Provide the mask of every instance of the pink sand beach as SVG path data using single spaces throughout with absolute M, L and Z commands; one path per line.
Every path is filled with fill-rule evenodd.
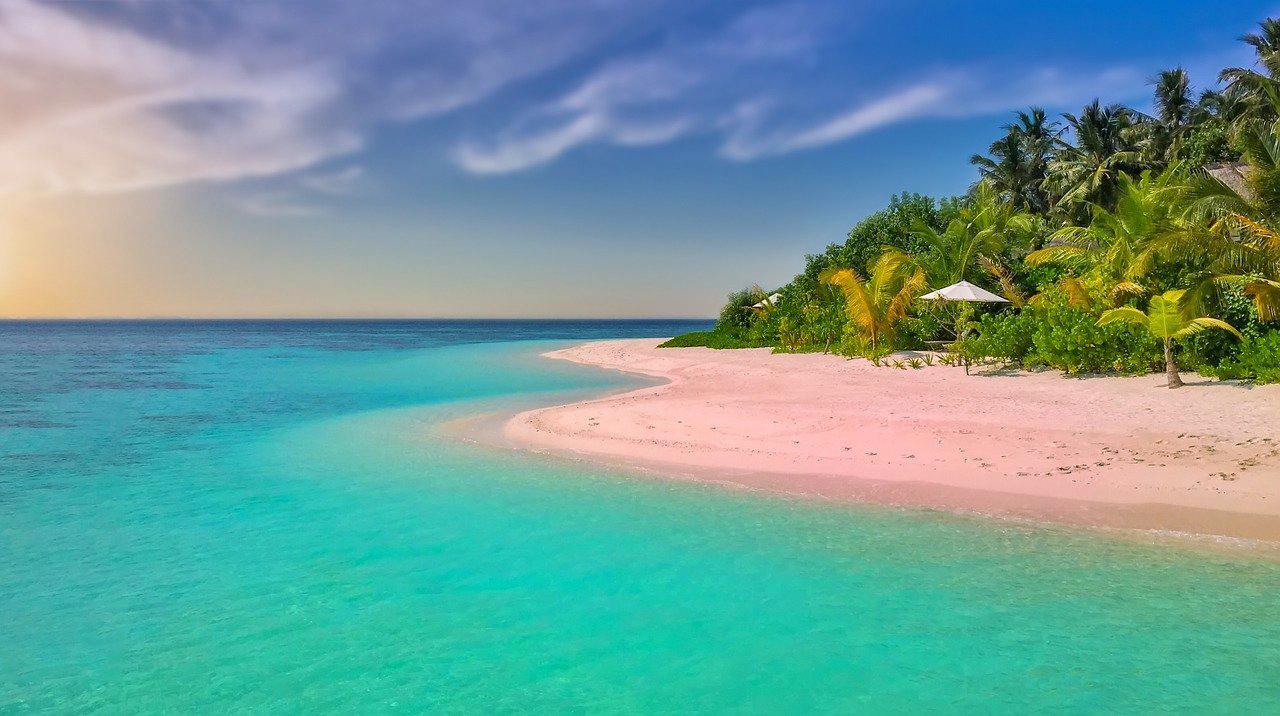
M 775 355 L 768 350 L 658 349 L 656 339 L 595 342 L 549 353 L 547 357 L 663 378 L 663 384 L 617 395 L 521 413 L 505 423 L 504 437 L 524 448 L 655 469 L 666 475 L 797 495 L 956 510 L 1067 523 L 1280 541 L 1280 386 L 1250 386 L 1189 378 L 1187 387 L 1173 391 L 1162 386 L 1163 376 L 1072 378 L 1052 372 L 982 369 L 969 376 L 960 368 L 937 366 L 905 371 L 823 354 Z

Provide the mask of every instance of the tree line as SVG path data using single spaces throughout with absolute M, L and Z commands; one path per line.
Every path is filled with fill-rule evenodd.
M 770 346 L 779 351 L 824 351 L 879 360 L 892 351 L 944 346 L 967 361 L 1008 361 L 1028 367 L 1052 367 L 1074 373 L 1167 370 L 1173 387 L 1179 365 L 1218 377 L 1280 382 L 1280 20 L 1268 19 L 1241 39 L 1256 51 L 1256 66 L 1224 68 L 1215 88 L 1196 93 L 1184 68 L 1169 69 L 1153 77 L 1153 113 L 1098 101 L 1055 119 L 1036 106 L 1017 113 L 985 151 L 970 158 L 980 177 L 964 196 L 939 199 L 905 192 L 852 228 L 845 240 L 806 257 L 804 270 L 776 292 L 754 287 L 732 293 L 712 332 L 678 338 L 672 345 Z M 1008 305 L 953 304 L 919 300 L 920 295 L 965 279 L 1007 298 Z

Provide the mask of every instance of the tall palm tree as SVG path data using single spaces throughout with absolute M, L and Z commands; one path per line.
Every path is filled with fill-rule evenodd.
M 1015 202 L 1023 192 L 1029 171 L 1030 161 L 1025 152 L 1020 136 L 1015 128 L 1009 127 L 1005 135 L 996 140 L 988 147 L 987 156 L 976 154 L 971 156 L 970 163 L 978 168 L 980 176 L 991 186 Z
M 1057 123 L 1048 120 L 1043 108 L 1034 107 L 1017 113 L 1017 121 L 1004 126 L 1005 135 L 993 142 L 988 149 L 988 156 L 973 154 L 969 162 L 978 167 L 980 175 L 1008 201 L 1020 210 L 1044 214 L 1050 209 L 1050 202 L 1043 186 L 1055 140 L 1061 132 Z
M 1090 204 L 1112 205 L 1119 174 L 1138 175 L 1145 167 L 1134 127 L 1144 120 L 1139 113 L 1120 105 L 1103 106 L 1095 99 L 1077 115 L 1064 114 L 1074 143 L 1058 138 L 1056 155 L 1050 164 L 1047 184 L 1058 197 L 1057 206 L 1073 218 L 1083 221 L 1082 211 Z
M 1191 121 L 1195 103 L 1191 97 L 1189 77 L 1185 69 L 1179 67 L 1160 72 L 1154 80 L 1155 90 L 1155 105 L 1158 118 L 1163 125 L 1174 130 L 1183 128 Z
M 866 348 L 873 354 L 892 346 L 896 336 L 897 325 L 906 315 L 912 301 L 922 293 L 926 286 L 923 272 L 914 266 L 909 256 L 897 250 L 889 250 L 880 256 L 871 268 L 869 279 L 863 279 L 853 268 L 827 269 L 820 274 L 820 281 L 838 287 L 845 296 L 845 308 L 849 326 L 855 330 Z
M 1233 326 L 1219 319 L 1207 317 L 1190 318 L 1182 304 L 1184 290 L 1171 290 L 1151 299 L 1146 313 L 1134 307 L 1121 307 L 1105 311 L 1098 322 L 1099 326 L 1119 322 L 1144 326 L 1152 336 L 1163 341 L 1168 388 L 1177 388 L 1183 385 L 1173 353 L 1173 341 L 1185 338 L 1209 329 L 1225 330 L 1238 338 L 1244 338 Z
M 1280 56 L 1280 19 L 1268 18 L 1259 23 L 1259 32 L 1247 33 L 1239 39 L 1252 46 L 1260 58 L 1274 74 L 1280 74 L 1280 63 L 1271 63 L 1270 61 Z
M 1280 19 L 1268 18 L 1259 23 L 1259 32 L 1245 34 L 1239 39 L 1254 48 L 1260 71 L 1249 68 L 1233 67 L 1222 70 L 1218 80 L 1227 84 L 1228 90 L 1238 91 L 1246 101 L 1244 115 L 1252 119 L 1271 120 L 1277 118 L 1276 101 L 1280 96 Z
M 1196 120 L 1204 115 L 1198 111 L 1198 104 L 1192 97 L 1188 73 L 1181 66 L 1173 69 L 1160 72 L 1152 81 L 1154 88 L 1154 103 L 1156 114 L 1152 121 L 1141 123 L 1138 142 L 1141 149 L 1143 162 L 1152 165 L 1169 163 L 1179 155 L 1182 145 Z

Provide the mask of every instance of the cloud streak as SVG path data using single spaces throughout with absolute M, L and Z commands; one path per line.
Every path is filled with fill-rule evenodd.
M 713 128 L 723 107 L 758 83 L 771 83 L 778 69 L 812 60 L 814 50 L 832 38 L 824 23 L 827 13 L 812 6 L 792 3 L 753 9 L 702 35 L 613 59 L 585 76 L 569 90 L 518 115 L 513 122 L 486 139 L 472 138 L 461 143 L 452 156 L 463 169 L 480 174 L 513 172 L 548 163 L 576 147 L 595 142 L 624 146 L 643 146 L 664 143 Z
M 546 72 L 662 9 L 662 2 L 635 7 L 620 0 L 551 0 L 533 4 L 488 0 L 460 3 L 437 0 L 361 4 L 324 0 L 309 3 L 302 18 L 293 4 L 100 3 L 58 4 L 12 0 L 0 6 L 0 147 L 0 192 L 108 192 L 141 189 L 200 180 L 225 180 L 278 175 L 359 150 L 380 124 L 435 116 L 467 106 L 520 79 Z
M 759 120 L 751 111 L 742 115 L 744 120 L 737 123 L 737 128 L 721 147 L 721 155 L 737 161 L 747 161 L 763 156 L 780 154 L 818 147 L 850 139 L 870 131 L 936 110 L 952 93 L 941 81 L 929 81 L 897 91 L 847 110 L 807 128 L 775 131 L 762 137 L 757 128 Z
M 1061 107 L 1144 88 L 1145 78 L 1132 68 L 1074 69 L 972 66 L 885 71 L 842 61 L 862 20 L 860 5 L 819 0 L 751 3 L 729 11 L 713 2 L 545 0 L 541 2 L 418 0 L 368 4 L 315 0 L 301 19 L 293 5 L 265 3 L 133 3 L 65 4 L 12 0 L 0 6 L 0 172 L 0 193 L 115 192 L 194 182 L 286 177 L 287 192 L 240 205 L 260 215 L 303 216 L 316 201 L 351 193 L 365 178 L 361 166 L 316 171 L 315 167 L 361 151 L 389 123 L 417 122 L 494 103 L 443 140 L 448 158 L 464 171 L 480 175 L 507 174 L 546 165 L 588 144 L 644 148 L 696 136 L 712 142 L 725 160 L 746 161 L 833 145 L 906 121 L 995 113 L 1032 103 Z M 715 20 L 682 21 L 710 8 Z

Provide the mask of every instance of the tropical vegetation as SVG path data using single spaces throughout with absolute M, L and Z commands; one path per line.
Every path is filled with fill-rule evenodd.
M 1243 339 L 1238 330 L 1221 319 L 1206 317 L 1191 318 L 1187 316 L 1187 307 L 1183 299 L 1185 294 L 1184 290 L 1171 290 L 1151 299 L 1146 313 L 1129 305 L 1105 311 L 1098 322 L 1099 327 L 1120 321 L 1145 327 L 1151 335 L 1162 342 L 1168 387 L 1174 388 L 1183 386 L 1173 354 L 1173 341 L 1190 337 L 1208 329 L 1218 329 Z
M 1242 39 L 1256 54 L 1254 66 L 1227 68 L 1197 95 L 1187 71 L 1176 67 L 1156 74 L 1150 111 L 1094 100 L 1077 112 L 1054 117 L 1036 106 L 1017 113 L 985 151 L 970 158 L 979 178 L 963 196 L 940 199 L 905 192 L 854 226 L 843 241 L 806 257 L 803 271 L 774 292 L 756 286 L 733 293 L 712 331 L 677 338 L 671 345 L 762 347 L 788 352 L 821 351 L 875 359 L 897 350 L 946 347 L 958 362 L 1010 362 L 1029 368 L 1054 368 L 1073 373 L 1166 371 L 1170 387 L 1181 385 L 1179 366 L 1220 378 L 1280 381 L 1280 20 L 1267 19 Z M 960 304 L 919 299 L 924 294 L 964 279 L 1007 298 L 1008 304 Z

